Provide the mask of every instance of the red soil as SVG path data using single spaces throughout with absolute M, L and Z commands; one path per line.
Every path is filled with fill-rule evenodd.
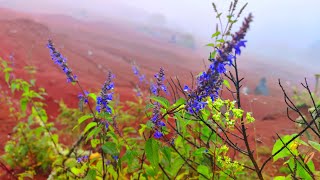
M 10 53 L 14 53 L 15 63 L 14 69 L 17 77 L 27 77 L 26 73 L 22 70 L 25 65 L 32 65 L 37 67 L 37 86 L 46 88 L 48 95 L 47 99 L 48 111 L 52 120 L 58 113 L 58 105 L 56 100 L 63 99 L 66 104 L 72 107 L 77 107 L 77 96 L 80 91 L 77 87 L 66 83 L 66 77 L 51 60 L 46 45 L 48 38 L 52 39 L 62 54 L 68 58 L 68 63 L 79 79 L 84 88 L 93 91 L 98 91 L 105 79 L 106 70 L 110 69 L 116 76 L 115 82 L 116 90 L 121 96 L 121 100 L 127 100 L 133 97 L 132 85 L 136 80 L 132 73 L 130 60 L 134 60 L 141 67 L 141 71 L 151 79 L 160 66 L 164 67 L 168 77 L 178 75 L 182 81 L 190 79 L 190 72 L 196 73 L 203 70 L 203 59 L 208 55 L 193 51 L 148 37 L 136 31 L 134 27 L 116 22 L 104 23 L 81 22 L 66 16 L 58 16 L 36 15 L 18 13 L 4 9 L 0 9 L 0 56 L 7 60 Z M 242 96 L 243 108 L 247 111 L 252 111 L 256 121 L 255 125 L 249 128 L 249 138 L 252 143 L 256 137 L 260 145 L 271 147 L 276 137 L 276 131 L 280 134 L 289 134 L 294 132 L 294 127 L 286 117 L 286 106 L 283 100 L 281 91 L 277 83 L 277 79 L 272 79 L 268 82 L 272 96 L 267 97 L 250 95 Z M 260 79 L 259 74 L 268 74 L 268 67 L 273 68 L 269 63 L 262 64 L 242 57 L 241 75 L 248 77 L 244 83 L 253 89 Z M 0 105 L 0 118 L 1 124 L 0 145 L 3 147 L 16 122 L 7 117 L 8 112 L 4 105 Z M 3 88 L 6 84 L 1 80 L 0 84 Z M 92 55 L 88 56 L 88 51 L 92 51 Z M 0 154 L 4 152 L 0 149 Z

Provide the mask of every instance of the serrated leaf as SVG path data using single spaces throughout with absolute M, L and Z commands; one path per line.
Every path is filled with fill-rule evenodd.
M 151 96 L 150 99 L 151 99 L 158 102 L 159 103 L 164 107 L 167 108 L 171 105 L 170 104 L 168 100 L 166 98 L 158 96 Z
M 145 145 L 145 150 L 147 159 L 149 160 L 151 164 L 154 168 L 158 167 L 159 159 L 159 145 L 157 141 L 152 138 L 148 139 Z

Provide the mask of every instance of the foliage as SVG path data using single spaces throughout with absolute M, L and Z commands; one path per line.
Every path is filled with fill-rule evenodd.
M 219 22 L 216 31 L 212 36 L 213 42 L 207 45 L 214 48 L 209 58 L 210 65 L 206 71 L 199 73 L 195 78 L 195 83 L 191 85 L 192 89 L 187 85 L 182 86 L 179 80 L 166 81 L 165 71 L 162 67 L 154 76 L 153 81 L 147 81 L 136 66 L 132 69 L 146 89 L 140 89 L 139 83 L 136 88 L 138 95 L 135 101 L 129 101 L 122 103 L 117 101 L 113 74 L 109 72 L 106 80 L 98 94 L 85 91 L 80 82 L 67 63 L 66 59 L 55 47 L 52 40 L 48 40 L 48 48 L 52 59 L 65 74 L 68 82 L 78 87 L 81 92 L 79 96 L 79 109 L 68 108 L 62 101 L 60 105 L 61 113 L 56 119 L 66 125 L 68 133 L 77 138 L 71 145 L 64 145 L 58 140 L 61 134 L 49 120 L 46 110 L 45 100 L 46 94 L 44 88 L 37 88 L 35 80 L 28 81 L 17 78 L 13 75 L 13 70 L 5 60 L 1 61 L 1 71 L 11 93 L 1 92 L 6 97 L 1 99 L 6 102 L 11 114 L 18 122 L 13 131 L 12 137 L 5 146 L 5 153 L 1 158 L 13 169 L 19 169 L 19 178 L 32 178 L 43 171 L 49 174 L 48 179 L 245 179 L 249 177 L 253 179 L 265 179 L 264 168 L 268 162 L 284 160 L 282 169 L 286 174 L 275 179 L 301 178 L 310 179 L 316 179 L 319 173 L 314 164 L 315 156 L 319 151 L 319 123 L 320 110 L 318 105 L 314 104 L 310 111 L 311 116 L 307 119 L 301 116 L 302 121 L 296 121 L 287 116 L 295 123 L 300 123 L 301 127 L 296 134 L 283 136 L 276 141 L 268 159 L 262 162 L 257 158 L 254 149 L 249 141 L 249 124 L 256 123 L 253 115 L 242 108 L 240 92 L 243 78 L 240 78 L 237 64 L 242 48 L 246 46 L 245 37 L 254 16 L 248 14 L 238 32 L 231 32 L 233 26 L 238 20 L 246 5 L 235 14 L 238 0 L 233 0 L 228 11 L 226 27 L 222 23 L 222 15 L 213 3 L 213 7 Z M 302 116 L 301 112 L 289 98 L 279 82 L 284 94 L 288 108 Z M 223 83 L 234 99 L 223 99 L 220 94 Z M 313 103 L 315 101 L 306 81 L 305 86 Z M 308 132 L 313 135 L 306 141 L 302 135 Z M 34 74 L 34 68 L 25 68 Z M 228 67 L 233 71 L 226 71 Z

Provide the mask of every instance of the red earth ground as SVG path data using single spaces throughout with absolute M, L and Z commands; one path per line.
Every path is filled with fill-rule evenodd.
M 105 79 L 107 70 L 112 70 L 116 77 L 115 82 L 116 90 L 120 95 L 121 101 L 132 99 L 134 95 L 133 90 L 133 84 L 137 80 L 133 75 L 130 62 L 134 60 L 141 68 L 141 72 L 151 79 L 161 66 L 165 68 L 167 77 L 179 76 L 183 83 L 190 79 L 190 72 L 195 74 L 204 69 L 203 62 L 207 55 L 200 51 L 194 51 L 171 44 L 164 41 L 147 36 L 139 32 L 132 26 L 113 21 L 105 22 L 82 22 L 66 16 L 54 15 L 39 15 L 19 13 L 6 9 L 0 9 L 0 56 L 4 59 L 8 59 L 10 53 L 14 53 L 14 68 L 16 77 L 28 77 L 23 70 L 23 66 L 32 65 L 37 68 L 37 86 L 44 87 L 47 91 L 48 112 L 52 121 L 58 114 L 58 100 L 63 99 L 66 104 L 71 107 L 77 107 L 78 101 L 77 96 L 80 91 L 77 87 L 66 83 L 66 77 L 52 61 L 46 46 L 48 38 L 52 39 L 62 54 L 68 58 L 68 63 L 84 88 L 90 91 L 98 91 Z M 252 111 L 257 123 L 248 129 L 251 144 L 256 138 L 259 146 L 271 147 L 276 137 L 276 132 L 280 134 L 289 134 L 294 132 L 294 125 L 286 118 L 286 106 L 283 100 L 283 95 L 277 83 L 277 79 L 268 72 L 275 67 L 267 61 L 254 61 L 253 57 L 245 56 L 240 59 L 240 75 L 246 77 L 244 84 L 252 89 L 259 81 L 262 76 L 267 76 L 271 96 L 242 95 L 243 110 Z M 0 116 L 0 147 L 4 146 L 8 136 L 17 122 L 12 119 L 8 118 L 8 109 L 1 103 Z M 290 78 L 285 80 L 297 83 L 296 79 L 303 79 L 295 70 L 288 67 L 284 73 L 278 75 L 285 78 L 290 72 Z M 7 86 L 2 78 L 0 82 L 1 87 Z M 1 147 L 0 154 L 5 151 Z M 272 163 L 268 163 L 272 170 Z M 273 173 L 277 170 L 273 168 Z M 92 54 L 88 55 L 90 50 Z

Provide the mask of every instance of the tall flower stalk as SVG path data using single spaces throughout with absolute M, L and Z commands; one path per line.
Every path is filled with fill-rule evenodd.
M 47 48 L 49 49 L 50 55 L 55 64 L 57 64 L 62 70 L 66 75 L 67 77 L 67 82 L 77 82 L 77 76 L 75 75 L 73 75 L 72 71 L 68 66 L 67 62 L 67 58 L 65 57 L 55 48 L 53 43 L 52 40 L 48 40 Z

